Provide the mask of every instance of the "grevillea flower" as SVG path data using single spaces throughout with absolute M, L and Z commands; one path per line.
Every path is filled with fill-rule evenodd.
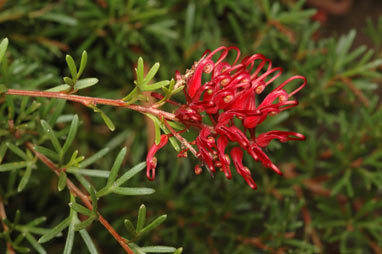
M 192 68 L 190 76 L 175 75 L 177 79 L 185 79 L 185 91 L 186 103 L 178 108 L 175 113 L 177 119 L 188 128 L 195 128 L 199 130 L 197 138 L 189 143 L 197 152 L 196 156 L 201 160 L 201 165 L 206 167 L 212 175 L 218 169 L 223 172 L 228 179 L 232 178 L 230 165 L 232 160 L 237 172 L 241 175 L 251 188 L 256 189 L 256 185 L 251 176 L 251 171 L 242 163 L 244 151 L 248 153 L 255 161 L 259 161 L 266 167 L 281 175 L 283 174 L 262 150 L 274 139 L 284 142 L 291 140 L 305 140 L 304 135 L 296 132 L 273 130 L 261 134 L 256 133 L 256 127 L 271 116 L 298 105 L 298 101 L 291 98 L 305 86 L 307 82 L 305 77 L 297 75 L 289 78 L 274 88 L 272 84 L 282 73 L 282 68 L 272 66 L 272 62 L 260 54 L 244 57 L 239 63 L 240 51 L 235 47 L 221 47 L 211 52 L 206 52 L 202 57 Z M 156 160 L 154 156 L 157 151 L 167 143 L 168 135 L 163 135 L 160 144 L 152 146 L 147 157 L 147 177 L 152 180 L 155 176 Z M 295 89 L 288 88 L 289 93 L 285 88 L 295 80 L 301 80 L 302 84 L 298 85 Z M 230 52 L 236 52 L 233 63 L 225 61 Z M 195 173 L 200 174 L 202 168 L 198 164 L 195 168 Z M 181 151 L 183 157 L 187 149 Z M 208 117 L 208 121 L 202 120 Z

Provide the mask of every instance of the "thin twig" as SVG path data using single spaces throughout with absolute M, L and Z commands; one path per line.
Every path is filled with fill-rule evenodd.
M 100 223 L 104 226 L 115 239 L 128 254 L 135 254 L 123 238 L 119 235 L 105 218 L 97 211 Z M 78 188 L 75 185 L 69 178 L 66 182 L 69 190 L 73 195 L 81 199 L 84 204 L 91 210 L 93 209 L 93 205 L 92 205 L 90 197 L 84 193 Z M 27 148 L 31 150 L 36 156 L 39 159 L 47 166 L 57 175 L 61 174 L 60 173 L 60 169 L 56 167 L 54 163 L 48 158 L 44 155 L 38 152 L 34 148 L 34 146 L 31 142 L 26 143 Z
M 2 197 L 0 195 L 0 217 L 2 224 L 4 232 L 7 232 L 9 229 L 7 225 L 5 224 L 4 220 L 7 218 L 3 201 Z M 6 243 L 7 249 L 7 253 L 11 254 L 15 254 L 15 252 L 10 242 L 8 242 Z
M 168 129 L 171 133 L 173 135 L 177 138 L 179 142 L 185 146 L 196 158 L 199 158 L 197 151 L 193 148 L 191 144 L 178 133 L 170 126 L 166 120 L 164 120 L 164 123 Z
M 59 92 L 37 91 L 33 91 L 13 89 L 8 89 L 4 94 L 8 95 L 31 96 L 34 97 L 57 98 L 76 102 L 80 103 L 86 106 L 96 106 L 97 104 L 108 105 L 127 108 L 136 111 L 143 113 L 149 113 L 156 116 L 160 116 L 165 118 L 169 120 L 177 120 L 174 114 L 154 108 L 134 104 L 130 105 L 124 101 L 119 99 L 110 99 L 94 97 L 82 96 L 75 95 Z

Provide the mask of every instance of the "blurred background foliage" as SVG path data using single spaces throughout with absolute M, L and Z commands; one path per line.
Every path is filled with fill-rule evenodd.
M 143 173 L 129 181 L 132 186 L 147 186 L 157 190 L 151 196 L 129 197 L 112 194 L 105 197 L 98 204 L 101 213 L 112 222 L 117 231 L 122 232 L 124 219 L 130 218 L 134 223 L 141 203 L 147 204 L 150 220 L 166 212 L 169 218 L 142 242 L 148 245 L 164 244 L 184 248 L 184 253 L 225 253 L 229 254 L 272 253 L 382 253 L 382 89 L 381 84 L 382 58 L 382 17 L 371 17 L 361 30 L 350 29 L 332 37 L 331 29 L 305 1 L 281 0 L 244 0 L 240 1 L 218 0 L 183 1 L 179 0 L 130 0 L 2 1 L 0 3 L 0 38 L 8 37 L 10 42 L 1 69 L 0 83 L 14 89 L 43 90 L 63 83 L 61 77 L 69 74 L 64 58 L 69 53 L 78 63 L 84 49 L 88 52 L 88 65 L 83 75 L 99 78 L 97 86 L 83 90 L 78 94 L 109 98 L 122 98 L 133 88 L 134 66 L 141 55 L 149 66 L 160 61 L 158 80 L 173 78 L 176 69 L 183 72 L 199 59 L 205 49 L 213 49 L 221 45 L 237 45 L 244 55 L 260 53 L 271 59 L 274 65 L 283 67 L 284 73 L 276 83 L 296 74 L 305 75 L 309 85 L 298 94 L 299 106 L 266 121 L 259 130 L 284 129 L 295 130 L 307 136 L 307 141 L 284 144 L 272 143 L 267 152 L 284 173 L 285 177 L 279 177 L 246 157 L 246 162 L 260 189 L 253 192 L 236 173 L 230 182 L 222 174 L 212 178 L 205 172 L 200 176 L 194 176 L 193 167 L 197 163 L 196 158 L 176 159 L 176 152 L 169 146 L 158 154 L 158 176 L 154 182 L 148 182 Z M 109 169 L 122 146 L 128 147 L 123 164 L 125 170 L 144 160 L 150 138 L 147 121 L 142 115 L 125 109 L 103 106 L 102 110 L 115 122 L 116 130 L 112 132 L 104 125 L 100 116 L 79 104 L 71 103 L 62 104 L 52 100 L 3 96 L 0 100 L 0 163 L 19 161 L 17 153 L 3 152 L 7 142 L 19 146 L 24 142 L 30 141 L 39 144 L 49 144 L 42 131 L 40 120 L 49 121 L 63 141 L 75 113 L 80 117 L 80 127 L 71 149 L 87 157 L 106 147 L 112 150 L 93 165 L 99 169 Z M 44 227 L 51 228 L 68 215 L 70 198 L 67 192 L 56 192 L 57 178 L 42 165 L 38 164 L 23 192 L 17 192 L 17 186 L 25 171 L 0 172 L 0 191 L 9 220 L 13 221 L 17 209 L 21 212 L 20 224 L 25 224 L 38 217 L 47 217 Z M 122 253 L 121 247 L 96 222 L 88 230 L 100 253 Z M 66 237 L 60 237 L 44 245 L 48 253 L 61 253 Z M 17 118 L 16 127 L 23 131 L 23 138 L 17 140 L 9 131 L 8 120 Z M 88 253 L 86 246 L 81 242 L 75 242 L 75 253 Z M 91 183 L 98 189 L 104 185 L 104 179 L 90 178 Z M 368 37 L 369 46 L 360 45 L 353 40 Z M 57 107 L 55 117 L 48 113 L 52 107 Z M 41 103 L 47 110 L 32 109 Z M 0 246 L 2 254 L 6 244 L 2 239 Z M 21 118 L 19 111 L 23 108 L 27 110 Z M 185 100 L 178 94 L 174 99 Z M 320 10 L 319 15 L 326 15 L 324 10 Z M 30 133 L 38 131 L 37 138 Z

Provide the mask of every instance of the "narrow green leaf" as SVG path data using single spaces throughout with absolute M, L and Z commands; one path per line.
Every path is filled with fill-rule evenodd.
M 66 84 L 63 84 L 56 86 L 45 91 L 52 92 L 57 92 L 68 91 L 71 87 L 70 85 Z
M 90 192 L 91 199 L 93 207 L 93 214 L 97 215 L 98 216 L 97 212 L 98 208 L 98 200 L 96 195 L 96 191 L 94 187 L 91 185 L 90 189 L 89 193 Z
M 6 150 L 7 152 L 8 146 L 7 147 L 6 142 L 2 142 L 0 145 L 0 167 L 1 165 L 1 164 L 5 156 Z
M 148 232 L 157 227 L 166 220 L 167 216 L 168 215 L 162 215 L 157 218 L 151 223 L 140 231 L 139 234 L 144 234 Z
M 130 220 L 126 219 L 124 221 L 124 225 L 129 235 L 129 237 L 134 238 L 136 235 L 136 231 L 134 227 L 134 226 Z
M 41 244 L 37 242 L 37 241 L 33 236 L 33 235 L 28 232 L 24 232 L 25 236 L 28 241 L 37 252 L 41 254 L 47 254 L 46 250 L 45 250 Z
M 128 245 L 130 247 L 134 254 L 146 254 L 145 252 L 141 251 L 141 249 L 138 245 L 133 242 L 129 242 Z
M 25 225 L 30 228 L 33 227 L 34 227 L 46 221 L 47 218 L 45 217 L 41 217 L 37 218 L 31 221 L 27 224 Z
M 75 83 L 76 82 L 72 81 L 74 80 L 68 77 L 64 77 L 63 79 L 66 84 L 71 87 L 73 87 Z
M 177 250 L 173 247 L 165 246 L 144 246 L 146 247 L 141 247 L 141 250 L 146 253 L 172 253 L 176 251 Z
M 126 172 L 119 178 L 114 182 L 114 186 L 118 187 L 127 181 L 141 171 L 145 168 L 146 168 L 146 162 L 141 162 L 130 169 Z
M 58 161 L 59 159 L 59 155 L 55 152 L 45 147 L 39 146 L 35 146 L 34 149 L 38 152 L 43 154 L 51 159 Z
M 81 184 L 81 185 L 85 187 L 85 189 L 89 191 L 90 189 L 91 184 L 89 182 L 85 177 L 80 174 L 76 173 L 74 173 L 74 175 L 76 178 Z
M 139 57 L 138 60 L 137 69 L 136 67 L 137 79 L 137 86 L 140 86 L 142 84 L 144 77 L 144 63 L 142 57 Z
M 92 164 L 96 161 L 103 157 L 105 155 L 110 151 L 110 148 L 106 147 L 107 148 L 104 148 L 99 151 L 83 161 L 79 164 L 79 167 L 84 168 Z
M 64 249 L 63 254 L 71 254 L 72 252 L 74 240 L 75 234 L 75 224 L 77 217 L 76 213 L 75 215 L 74 213 L 71 218 L 71 222 L 70 223 L 66 240 Z
M 91 216 L 93 213 L 92 211 L 85 207 L 79 204 L 75 203 L 69 203 L 69 206 L 75 211 L 79 213 L 87 216 Z
M 183 248 L 179 248 L 172 254 L 181 254 L 183 252 Z
M 0 63 L 1 63 L 4 57 L 9 41 L 8 38 L 5 38 L 1 41 L 0 46 Z
M 32 169 L 32 168 L 31 164 L 28 164 L 23 176 L 21 179 L 17 188 L 17 191 L 20 192 L 23 190 L 29 181 L 31 175 Z
M 6 143 L 7 147 L 14 153 L 20 157 L 21 158 L 25 160 L 28 160 L 29 159 L 24 151 L 23 151 L 17 146 L 11 143 L 7 142 Z
M 15 217 L 13 223 L 14 224 L 10 227 L 15 227 L 13 226 L 19 224 L 19 222 L 21 217 L 21 213 L 19 209 L 17 209 L 16 212 Z
M 60 144 L 53 130 L 49 124 L 45 120 L 41 120 L 41 124 L 48 137 L 52 143 L 57 152 L 60 153 L 61 149 L 62 149 Z
M 149 71 L 143 80 L 142 84 L 140 84 L 144 86 L 146 85 L 152 80 L 159 69 L 160 65 L 159 63 L 155 63 L 150 69 Z
M 138 213 L 137 224 L 136 230 L 137 232 L 141 231 L 145 223 L 146 215 L 146 208 L 144 204 L 142 204 L 139 209 Z
M 110 131 L 114 131 L 115 130 L 115 126 L 111 120 L 105 113 L 101 112 L 100 113 L 102 118 L 109 129 Z
M 129 94 L 122 99 L 123 101 L 131 103 L 135 102 L 138 94 L 138 89 L 136 86 Z
M 68 26 L 74 26 L 78 24 L 78 23 L 77 19 L 76 19 L 71 16 L 67 15 L 57 12 L 53 12 L 49 11 L 51 12 L 46 12 L 43 14 L 42 15 L 38 15 L 36 18 L 45 20 L 52 21 Z
M 61 171 L 59 176 L 58 185 L 58 191 L 62 191 L 65 187 L 66 186 L 67 174 L 63 171 Z
M 116 194 L 131 196 L 132 195 L 149 195 L 155 192 L 155 190 L 151 188 L 137 187 L 131 188 L 133 187 L 115 187 L 113 186 L 110 191 Z
M 67 218 L 63 220 L 63 221 L 53 228 L 47 233 L 42 236 L 38 241 L 39 243 L 43 243 L 47 242 L 63 231 L 66 227 L 68 227 L 71 221 L 71 217 L 67 217 Z
M 156 90 L 168 85 L 171 82 L 167 80 L 165 80 L 163 81 L 157 82 L 153 84 L 151 84 L 145 85 L 140 87 L 142 91 L 151 91 Z
M 77 75 L 77 79 L 79 79 L 83 72 L 86 66 L 87 60 L 87 52 L 84 50 L 81 57 L 81 61 L 79 70 Z
M 97 249 L 92 240 L 90 236 L 86 230 L 84 229 L 82 230 L 79 231 L 79 232 L 88 249 L 90 254 L 98 254 L 98 253 Z
M 19 253 L 28 253 L 30 252 L 30 248 L 17 245 L 14 244 L 12 247 L 15 248 L 13 249 Z M 21 239 L 17 242 L 20 242 L 24 239 Z M 23 235 L 19 235 L 22 237 L 23 237 Z M 17 238 L 15 241 L 16 243 Z
M 176 129 L 181 130 L 185 129 L 185 126 L 183 124 L 176 122 L 171 121 L 167 121 L 167 122 L 172 128 Z M 278 118 L 280 118 L 280 116 L 282 113 L 278 115 Z
M 73 59 L 70 55 L 66 55 L 66 61 L 73 79 L 74 83 L 76 82 L 77 78 L 77 68 Z
M 111 173 L 107 170 L 88 169 L 82 169 L 74 167 L 71 167 L 66 170 L 67 173 L 77 173 L 83 175 L 97 177 L 108 178 L 110 174 Z
M 83 89 L 93 86 L 99 82 L 100 81 L 96 78 L 87 78 L 79 80 L 78 80 L 74 86 L 74 89 L 80 90 Z
M 107 181 L 106 187 L 107 186 L 111 186 L 114 182 L 117 177 L 119 170 L 122 164 L 126 154 L 127 148 L 125 147 L 123 147 L 118 154 L 110 171 L 110 175 Z
M 26 167 L 28 164 L 28 162 L 24 161 L 19 161 L 21 162 L 17 162 L 5 163 L 1 165 L 0 166 L 0 172 L 3 172 L 10 171 Z
M 71 125 L 69 130 L 68 135 L 65 142 L 60 154 L 60 157 L 63 158 L 66 152 L 71 145 L 76 135 L 78 129 L 79 119 L 77 115 L 74 115 L 73 119 L 72 120 Z
M 89 217 L 83 221 L 80 222 L 75 224 L 74 229 L 77 231 L 83 230 L 85 229 L 92 224 L 96 217 L 97 216 L 93 215 Z
M 150 114 L 146 114 L 146 116 L 147 116 L 153 120 L 154 127 L 155 131 L 155 143 L 157 146 L 160 142 L 161 137 L 160 130 L 160 124 L 159 126 L 160 121 L 154 116 Z

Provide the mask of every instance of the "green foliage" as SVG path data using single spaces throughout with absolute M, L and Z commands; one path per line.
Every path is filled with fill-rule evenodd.
M 382 248 L 382 223 L 381 216 L 382 168 L 381 45 L 381 18 L 374 22 L 369 20 L 365 31 L 375 45 L 372 49 L 354 43 L 362 31 L 351 30 L 337 38 L 316 38 L 321 25 L 311 20 L 316 11 L 305 7 L 303 1 L 246 0 L 242 1 L 63 1 L 53 2 L 17 0 L 7 1 L 0 8 L 0 202 L 7 216 L 0 226 L 0 250 L 11 248 L 18 253 L 52 253 L 56 251 L 67 253 L 124 253 L 122 249 L 99 223 L 100 215 L 107 219 L 135 253 L 232 253 L 236 254 L 285 252 L 290 253 L 373 253 Z M 297 130 L 307 136 L 306 142 L 285 144 L 271 143 L 269 149 L 271 156 L 285 174 L 281 177 L 259 170 L 260 166 L 247 157 L 245 163 L 253 172 L 260 190 L 254 192 L 235 174 L 230 182 L 222 174 L 212 178 L 205 174 L 194 177 L 192 168 L 197 164 L 196 158 L 178 159 L 172 148 L 159 152 L 157 180 L 150 184 L 144 176 L 147 135 L 147 120 L 153 123 L 154 140 L 158 145 L 161 134 L 171 133 L 162 118 L 149 113 L 142 115 L 125 108 L 98 105 L 91 103 L 84 105 L 59 99 L 5 95 L 8 89 L 37 90 L 118 99 L 130 104 L 147 105 L 151 91 L 163 95 L 154 105 L 170 112 L 173 108 L 165 101 L 172 100 L 181 103 L 184 85 L 173 79 L 175 70 L 185 73 L 206 49 L 213 49 L 223 44 L 239 46 L 243 54 L 262 53 L 285 71 L 276 83 L 293 74 L 299 74 L 308 78 L 308 86 L 298 95 L 300 105 L 287 113 L 266 120 L 258 132 L 274 129 Z M 87 195 L 88 204 L 72 193 L 68 180 Z M 183 149 L 175 138 L 169 140 L 177 151 Z M 184 129 L 177 122 L 166 121 L 175 130 Z M 49 166 L 40 159 L 42 155 L 50 161 Z

